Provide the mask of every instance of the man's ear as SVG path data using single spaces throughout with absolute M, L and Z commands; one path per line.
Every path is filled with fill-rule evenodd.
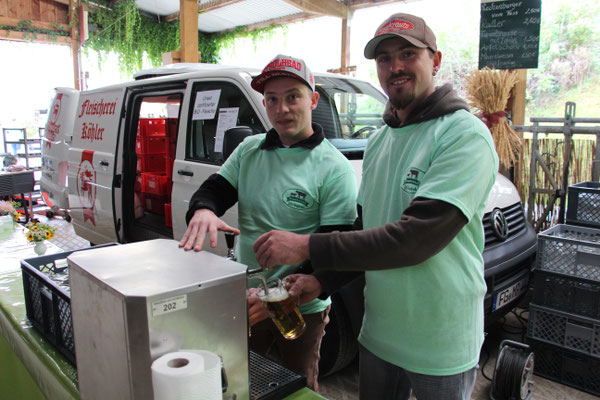
M 315 91 L 311 95 L 311 110 L 314 110 L 317 106 L 319 98 L 319 93 Z
M 434 69 L 438 71 L 441 65 L 442 58 L 442 54 L 440 51 L 436 51 L 433 55 Z

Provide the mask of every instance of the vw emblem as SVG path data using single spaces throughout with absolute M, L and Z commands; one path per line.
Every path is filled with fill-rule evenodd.
M 501 241 L 507 240 L 508 235 L 508 224 L 505 217 L 504 213 L 500 209 L 496 208 L 492 212 L 490 217 L 492 230 L 497 238 Z

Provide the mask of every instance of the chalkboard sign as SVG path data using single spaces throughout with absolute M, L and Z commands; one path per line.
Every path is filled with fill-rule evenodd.
M 479 53 L 479 70 L 485 66 L 498 69 L 516 69 L 537 68 L 538 64 L 540 26 L 541 18 L 541 0 L 525 0 L 519 1 L 507 0 L 488 2 L 482 1 L 481 6 L 480 38 Z

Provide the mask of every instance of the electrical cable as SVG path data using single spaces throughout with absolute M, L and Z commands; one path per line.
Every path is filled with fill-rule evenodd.
M 481 373 L 483 377 L 489 381 L 492 381 L 493 379 L 492 377 L 488 377 L 485 372 L 485 368 L 487 364 L 490 360 L 491 359 L 490 352 L 485 345 L 482 347 L 482 351 L 486 352 L 484 354 L 487 356 L 485 360 L 481 366 Z
M 490 396 L 493 400 L 525 400 L 531 396 L 531 392 L 529 386 L 533 372 L 534 365 L 534 354 L 523 350 L 528 348 L 528 346 L 509 341 L 504 342 L 514 343 L 522 348 L 515 347 L 508 345 L 501 346 L 501 350 L 497 362 L 491 389 Z

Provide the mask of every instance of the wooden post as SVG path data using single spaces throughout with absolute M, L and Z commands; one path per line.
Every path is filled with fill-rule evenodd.
M 181 57 L 180 62 L 184 62 L 195 63 L 199 62 L 198 49 L 198 5 L 196 0 L 180 0 L 180 41 Z
M 510 111 L 511 121 L 513 125 L 524 125 L 525 115 L 525 103 L 526 93 L 527 73 L 527 69 L 516 69 L 518 79 L 512 90 L 508 103 L 508 107 Z M 522 176 L 522 171 L 526 166 L 522 165 L 519 155 L 517 161 L 517 165 L 512 166 L 514 169 L 512 175 L 510 170 L 500 166 L 500 172 L 511 180 L 516 181 L 515 176 Z
M 350 36 L 351 22 L 353 13 L 348 6 L 346 6 L 347 12 L 347 17 L 342 19 L 342 40 L 341 47 L 341 73 L 345 75 L 349 74 L 348 68 L 350 63 Z
M 81 90 L 81 86 L 80 65 L 80 49 L 78 36 L 77 29 L 77 25 L 79 25 L 75 23 L 75 17 L 78 13 L 77 6 L 78 8 L 77 0 L 69 0 L 69 22 L 71 27 L 70 32 L 71 51 L 73 60 L 74 88 L 77 90 Z
M 525 113 L 525 99 L 526 95 L 527 73 L 527 69 L 519 69 L 515 71 L 517 72 L 518 80 L 513 89 L 511 95 L 512 101 L 510 102 L 511 120 L 513 125 L 524 125 Z

